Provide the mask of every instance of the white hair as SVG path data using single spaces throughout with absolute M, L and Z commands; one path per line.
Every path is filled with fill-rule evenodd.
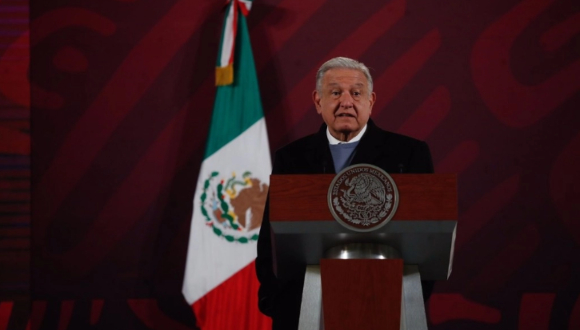
M 369 93 L 372 93 L 373 89 L 373 82 L 372 77 L 367 66 L 362 63 L 352 59 L 344 57 L 336 57 L 329 60 L 322 65 L 317 72 L 316 77 L 316 90 L 321 93 L 322 87 L 322 79 L 325 73 L 329 70 L 335 68 L 344 68 L 357 70 L 363 73 L 367 79 L 369 87 Z

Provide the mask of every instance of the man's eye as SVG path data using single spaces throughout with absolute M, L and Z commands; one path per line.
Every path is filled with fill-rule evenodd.
M 334 96 L 337 96 L 341 94 L 337 91 L 334 91 L 330 93 Z
M 361 92 L 356 91 L 352 93 L 354 94 L 352 95 L 356 96 L 360 96 L 361 94 Z

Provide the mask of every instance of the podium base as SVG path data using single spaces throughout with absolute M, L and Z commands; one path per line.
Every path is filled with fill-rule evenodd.
M 306 267 L 306 270 L 303 291 L 300 315 L 298 330 L 324 330 L 322 307 L 321 273 L 319 265 L 311 265 Z
M 405 265 L 403 271 L 402 296 L 400 330 L 427 330 L 427 321 L 421 286 L 421 280 L 417 265 Z M 311 265 L 306 268 L 299 325 L 299 330 L 324 330 L 324 326 L 322 305 L 321 274 L 319 265 Z
M 427 324 L 426 311 L 424 303 L 420 274 L 417 266 L 413 265 L 404 265 L 403 288 L 403 301 L 402 306 L 401 329 L 408 329 L 427 330 Z

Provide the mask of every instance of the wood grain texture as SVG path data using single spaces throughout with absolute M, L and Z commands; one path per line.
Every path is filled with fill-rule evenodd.
M 457 198 L 457 178 L 455 174 L 393 174 L 391 176 L 398 187 L 400 200 L 398 208 L 392 220 L 454 220 L 458 219 Z M 270 175 L 270 221 L 319 221 L 323 220 L 334 221 L 328 207 L 327 198 L 328 189 L 335 174 L 321 174 L 319 175 Z
M 322 259 L 320 264 L 321 268 L 324 321 L 326 330 L 349 330 L 353 329 L 382 330 L 400 329 L 403 266 L 402 259 L 381 260 L 371 259 L 355 259 L 351 260 L 335 259 Z

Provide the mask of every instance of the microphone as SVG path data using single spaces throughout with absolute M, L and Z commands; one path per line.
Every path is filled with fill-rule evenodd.
M 404 166 L 405 168 L 404 164 L 401 163 L 398 165 L 399 169 L 399 173 L 404 173 Z
M 326 170 L 327 164 L 326 158 L 324 161 L 323 159 L 322 168 L 323 166 L 322 171 L 323 172 L 321 173 L 326 174 Z

